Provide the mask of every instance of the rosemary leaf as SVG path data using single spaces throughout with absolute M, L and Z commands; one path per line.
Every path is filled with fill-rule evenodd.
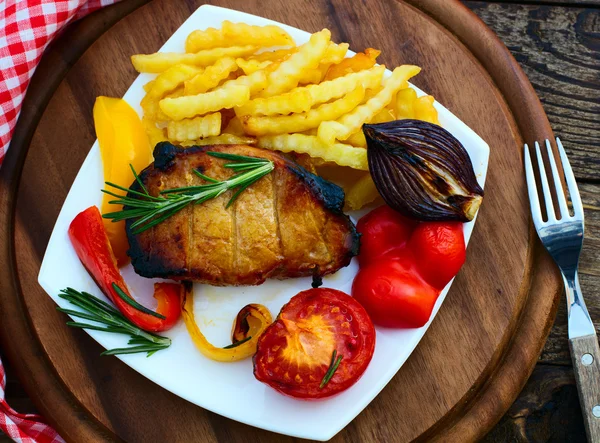
M 151 196 L 138 175 L 131 165 L 132 172 L 142 192 L 124 187 L 107 181 L 106 186 L 128 193 L 124 195 L 105 189 L 101 191 L 116 198 L 108 203 L 122 206 L 121 210 L 103 214 L 104 218 L 110 219 L 114 222 L 125 220 L 136 219 L 130 226 L 133 234 L 139 234 L 169 218 L 191 204 L 200 204 L 206 201 L 217 197 L 230 190 L 235 191 L 227 206 L 231 205 L 242 192 L 258 180 L 271 172 L 274 168 L 273 162 L 267 159 L 219 152 L 206 152 L 211 156 L 231 161 L 233 163 L 226 163 L 222 166 L 232 170 L 237 173 L 228 179 L 220 181 L 207 176 L 194 168 L 193 172 L 208 183 L 200 185 L 162 190 L 159 196 Z
M 146 345 L 141 345 L 139 346 L 130 347 L 122 348 L 116 348 L 109 350 L 104 351 L 99 355 L 116 355 L 137 353 L 144 352 L 153 353 L 159 350 L 166 348 L 168 346 Z
M 98 324 L 68 321 L 67 325 L 71 327 L 128 335 L 130 336 L 129 345 L 137 345 L 124 348 L 119 348 L 105 351 L 101 355 L 113 355 L 130 353 L 145 352 L 150 356 L 162 349 L 169 347 L 171 343 L 171 339 L 144 331 L 127 319 L 114 307 L 86 292 L 79 292 L 71 288 L 65 288 L 58 295 L 83 311 L 77 311 L 70 309 L 56 308 L 60 311 L 75 317 L 83 318 L 94 322 Z
M 193 172 L 199 177 L 209 182 L 214 183 L 219 183 L 219 181 L 213 178 L 206 176 L 196 169 L 194 169 Z
M 338 350 L 334 350 L 332 354 L 332 357 L 330 365 L 328 370 L 322 380 L 319 386 L 319 389 L 323 389 L 331 379 L 335 373 L 343 357 L 344 356 L 340 356 L 336 361 L 337 351 Z
M 158 318 L 163 320 L 167 318 L 163 315 L 149 309 L 140 304 L 132 298 L 120 288 L 117 284 L 113 282 L 112 285 L 113 288 L 119 297 L 128 304 L 133 307 L 139 311 Z
M 252 336 L 250 336 L 243 339 L 222 348 L 223 349 L 231 349 L 237 347 L 246 342 L 252 339 Z

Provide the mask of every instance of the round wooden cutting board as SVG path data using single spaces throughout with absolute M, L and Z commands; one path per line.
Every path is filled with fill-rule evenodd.
M 458 276 L 442 308 L 418 348 L 386 388 L 334 441 L 404 442 L 414 440 L 471 441 L 484 435 L 511 404 L 529 376 L 553 321 L 561 286 L 557 275 L 531 229 L 522 164 L 522 143 L 552 137 L 547 119 L 528 80 L 502 43 L 467 9 L 455 0 L 309 0 L 265 1 L 214 0 L 209 3 L 267 17 L 312 32 L 328 27 L 335 41 L 346 41 L 354 51 L 373 46 L 383 51 L 380 61 L 392 67 L 406 62 L 424 67 L 415 84 L 434 96 L 489 143 L 491 151 L 485 197 L 468 251 L 467 263 Z M 100 357 L 101 348 L 85 332 L 65 327 L 65 317 L 36 283 L 40 264 L 57 215 L 78 170 L 95 139 L 91 110 L 97 95 L 122 96 L 136 75 L 129 61 L 130 54 L 155 52 L 202 1 L 156 0 L 142 6 L 144 0 L 130 0 L 105 9 L 74 25 L 50 48 L 31 85 L 13 141 L 0 173 L 0 333 L 2 348 L 37 407 L 68 441 L 83 442 L 121 439 L 133 442 L 160 441 L 288 441 L 292 439 L 237 423 L 193 405 L 160 388 L 113 357 Z

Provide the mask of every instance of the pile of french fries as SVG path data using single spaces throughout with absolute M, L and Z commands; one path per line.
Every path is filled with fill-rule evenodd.
M 246 144 L 297 155 L 304 165 L 345 187 L 347 209 L 358 209 L 376 199 L 378 194 L 368 172 L 366 141 L 361 129 L 363 123 L 379 123 L 405 118 L 415 118 L 439 124 L 431 95 L 418 98 L 415 91 L 408 87 L 408 80 L 420 72 L 418 66 L 405 65 L 395 68 L 390 76 L 384 77 L 385 65 L 375 65 L 380 51 L 370 48 L 347 59 L 348 43 L 333 43 L 328 28 L 312 34 L 307 43 L 297 46 L 289 34 L 277 26 L 255 26 L 224 21 L 220 29 L 196 30 L 187 36 L 184 53 L 162 53 L 132 55 L 132 64 L 138 72 L 157 74 L 156 78 L 144 86 L 146 94 L 141 103 L 144 113 L 143 121 L 152 145 L 167 140 L 182 146 L 217 144 Z M 333 166 L 353 173 L 332 173 Z M 336 176 L 352 177 L 352 181 L 336 180 Z

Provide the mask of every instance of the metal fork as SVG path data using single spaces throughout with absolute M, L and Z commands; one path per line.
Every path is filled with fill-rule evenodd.
M 581 293 L 577 269 L 584 236 L 584 216 L 582 203 L 573 173 L 560 139 L 555 138 L 571 200 L 574 216 L 570 215 L 560 176 L 549 140 L 545 142 L 560 214 L 556 216 L 548 178 L 545 169 L 539 144 L 535 141 L 535 149 L 543 196 L 545 202 L 547 221 L 543 220 L 529 146 L 524 145 L 525 169 L 533 222 L 540 239 L 560 269 L 565 287 L 568 309 L 568 331 L 570 348 L 587 435 L 590 442 L 600 442 L 600 350 L 594 325 L 590 317 Z

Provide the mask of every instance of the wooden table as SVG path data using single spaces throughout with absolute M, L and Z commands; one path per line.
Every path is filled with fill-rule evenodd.
M 566 147 L 578 180 L 586 215 L 586 238 L 580 264 L 581 283 L 591 316 L 600 324 L 600 0 L 512 0 L 474 1 L 466 0 L 466 4 L 499 35 L 523 68 L 540 97 L 555 133 L 561 137 Z M 484 440 L 490 442 L 520 441 L 567 442 L 586 441 L 572 370 L 567 338 L 566 306 L 563 300 L 554 325 L 536 368 L 524 390 L 508 412 Z M 19 412 L 36 412 L 8 365 L 7 400 Z M 0 433 L 0 443 L 11 441 Z

